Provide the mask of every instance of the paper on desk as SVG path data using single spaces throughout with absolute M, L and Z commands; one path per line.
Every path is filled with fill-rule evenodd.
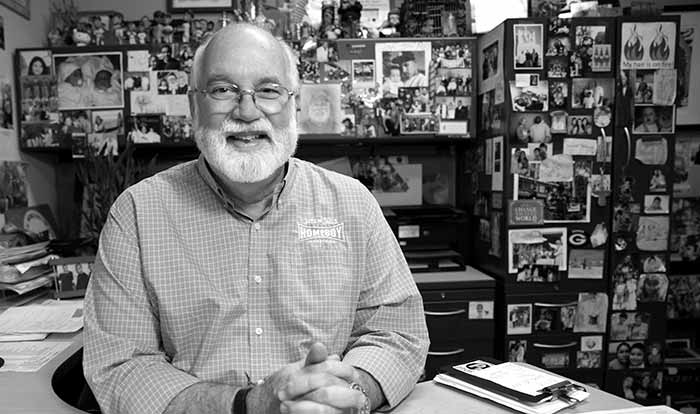
M 62 304 L 61 306 L 53 305 L 30 305 L 10 308 L 0 315 L 0 333 L 11 333 L 15 334 L 26 333 L 66 333 L 75 332 L 83 327 L 83 307 L 82 300 L 78 302 Z
M 659 405 L 660 406 L 655 406 L 639 407 L 623 409 L 610 410 L 594 411 L 583 413 L 586 414 L 680 414 L 680 412 L 667 406 Z
M 4 365 L 0 368 L 0 372 L 10 371 L 23 372 L 36 372 L 54 357 L 71 345 L 71 342 L 16 342 L 14 343 L 0 343 L 0 355 L 5 361 Z
M 481 370 L 469 371 L 468 374 L 493 382 L 514 390 L 517 390 L 528 395 L 537 396 L 541 394 L 543 389 L 561 382 L 564 378 L 553 375 L 541 370 L 537 370 L 514 363 L 500 363 Z
M 46 333 L 37 333 L 35 334 L 0 334 L 0 342 L 10 342 L 31 341 L 40 341 L 45 339 L 49 335 Z

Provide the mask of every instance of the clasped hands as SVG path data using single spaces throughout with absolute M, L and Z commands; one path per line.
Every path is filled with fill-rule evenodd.
M 305 414 L 309 413 L 330 414 L 352 413 L 354 409 L 362 408 L 366 397 L 362 392 L 351 388 L 350 384 L 359 381 L 359 374 L 356 368 L 341 361 L 339 355 L 329 355 L 325 346 L 320 343 L 313 343 L 305 359 L 289 364 L 277 371 L 267 378 L 263 384 L 254 388 L 248 396 L 249 404 L 260 408 L 259 412 L 289 414 Z

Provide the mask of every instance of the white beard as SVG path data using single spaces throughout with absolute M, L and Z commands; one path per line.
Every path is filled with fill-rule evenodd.
M 225 178 L 234 182 L 253 183 L 262 181 L 269 177 L 285 164 L 294 153 L 296 149 L 298 137 L 295 115 L 291 114 L 289 124 L 286 128 L 274 128 L 267 118 L 262 118 L 250 123 L 241 122 L 225 119 L 218 129 L 214 129 L 198 126 L 195 135 L 195 139 L 198 147 L 212 168 L 219 173 L 223 174 Z M 238 151 L 234 146 L 227 143 L 227 136 L 232 133 L 241 133 L 248 131 L 266 131 L 271 140 L 263 143 L 262 147 L 254 151 L 248 152 Z

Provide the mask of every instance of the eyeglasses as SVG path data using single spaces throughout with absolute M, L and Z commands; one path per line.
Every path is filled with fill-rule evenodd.
M 295 93 L 285 87 L 275 83 L 270 83 L 262 84 L 253 89 L 242 89 L 238 85 L 230 83 L 216 83 L 206 87 L 205 89 L 191 89 L 191 92 L 201 93 L 217 101 L 233 101 L 235 106 L 239 105 L 243 95 L 247 94 L 251 96 L 257 108 L 268 114 L 275 114 L 280 112 L 289 99 Z

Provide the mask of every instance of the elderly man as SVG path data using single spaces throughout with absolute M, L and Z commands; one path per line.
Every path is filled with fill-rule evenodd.
M 420 69 L 416 61 L 416 58 L 413 52 L 408 51 L 403 53 L 392 60 L 401 66 L 404 80 L 404 87 L 428 87 L 428 79 L 426 75 L 418 69 Z
M 295 94 L 298 89 L 298 74 L 291 49 L 266 32 L 248 24 L 229 25 L 208 39 L 195 54 L 189 98 L 200 159 L 176 166 L 143 181 L 125 191 L 113 205 L 101 235 L 99 250 L 85 301 L 84 373 L 104 413 L 339 413 L 357 409 L 366 412 L 381 405 L 395 406 L 409 393 L 423 370 L 428 343 L 421 299 L 401 251 L 373 196 L 357 181 L 292 157 L 297 144 Z

